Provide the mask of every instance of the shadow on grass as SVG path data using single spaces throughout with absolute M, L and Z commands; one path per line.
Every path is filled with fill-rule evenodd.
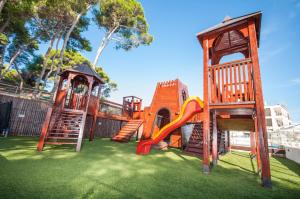
M 298 164 L 294 162 L 291 160 L 281 157 L 274 157 L 275 161 L 276 160 L 286 167 L 290 169 L 289 170 L 293 171 L 293 172 L 299 176 L 300 176 L 300 168 L 299 170 L 300 164 Z

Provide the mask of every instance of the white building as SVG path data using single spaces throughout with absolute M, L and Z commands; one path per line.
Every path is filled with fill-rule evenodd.
M 279 129 L 279 130 L 271 132 L 268 133 L 269 145 L 274 146 L 284 146 L 284 147 L 286 151 L 286 156 L 287 158 L 299 163 L 300 165 L 300 124 L 296 124 L 298 125 L 292 125 L 288 127 Z
M 267 127 L 268 132 L 276 131 L 282 128 L 285 128 L 291 125 L 292 123 L 289 112 L 288 111 L 286 107 L 280 104 L 276 105 L 270 106 L 265 106 L 265 111 Z

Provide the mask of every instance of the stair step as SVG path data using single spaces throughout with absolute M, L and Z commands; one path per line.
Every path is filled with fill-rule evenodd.
M 203 153 L 203 150 L 198 148 L 193 148 L 187 147 L 186 151 L 189 152 L 199 153 Z
M 196 148 L 203 148 L 202 144 L 197 143 L 199 144 L 193 144 L 189 143 L 187 147 Z
M 132 135 L 128 133 L 124 133 L 120 132 L 120 133 L 117 134 L 119 135 L 128 136 Z
M 202 157 L 203 154 L 201 153 L 195 153 L 187 151 L 184 151 L 185 154 L 197 157 Z
M 54 131 L 67 132 L 76 132 L 80 131 L 80 129 L 76 130 L 70 130 L 56 129 L 51 129 L 50 132 Z
M 50 142 L 48 141 L 43 144 L 50 145 L 75 145 L 78 143 L 76 142 Z
M 68 137 L 70 136 L 66 137 L 64 137 L 60 136 L 62 137 L 56 136 L 48 136 L 47 139 L 61 139 L 59 140 L 65 139 L 69 139 L 76 140 L 79 138 L 77 137 Z
M 129 130 L 125 129 L 121 129 L 120 132 L 132 133 L 137 131 L 137 129 Z

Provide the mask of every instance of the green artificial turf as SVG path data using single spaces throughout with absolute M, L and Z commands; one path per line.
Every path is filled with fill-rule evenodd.
M 202 168 L 200 159 L 185 155 L 181 151 L 174 149 L 165 151 L 152 150 L 151 154 L 146 156 L 136 156 L 135 151 L 136 143 L 123 144 L 112 142 L 107 139 L 97 139 L 91 143 L 85 141 L 82 147 L 82 151 L 78 153 L 74 152 L 73 148 L 60 146 L 46 147 L 41 154 L 36 151 L 37 139 L 16 137 L 6 138 L 0 138 L 0 198 L 100 198 L 199 198 L 255 198 L 300 198 L 300 165 L 283 158 L 271 158 L 271 166 L 273 189 L 268 189 L 261 187 L 259 177 L 256 173 L 256 162 L 251 160 L 248 153 L 232 152 L 220 158 L 218 166 L 214 167 L 210 175 L 206 175 L 201 172 Z

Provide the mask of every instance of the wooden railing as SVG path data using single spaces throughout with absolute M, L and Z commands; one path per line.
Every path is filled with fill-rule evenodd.
M 101 112 L 107 114 L 116 115 L 120 115 L 121 117 L 123 109 L 123 105 L 121 104 L 116 103 L 111 101 L 106 100 L 102 100 L 100 101 L 99 112 Z
M 32 88 L 28 88 L 26 87 L 20 88 L 20 86 L 14 85 L 9 83 L 3 82 L 0 81 L 0 93 L 4 94 L 8 94 L 12 96 L 23 97 L 21 98 L 31 99 L 35 99 L 39 93 L 40 92 L 39 98 L 40 100 L 49 101 L 51 102 L 52 101 L 53 93 L 42 91 L 35 90 Z
M 221 103 L 235 103 L 250 102 L 254 101 L 253 67 L 251 59 L 245 59 L 226 63 L 217 65 L 213 65 L 209 67 L 209 75 L 210 103 L 216 104 Z

